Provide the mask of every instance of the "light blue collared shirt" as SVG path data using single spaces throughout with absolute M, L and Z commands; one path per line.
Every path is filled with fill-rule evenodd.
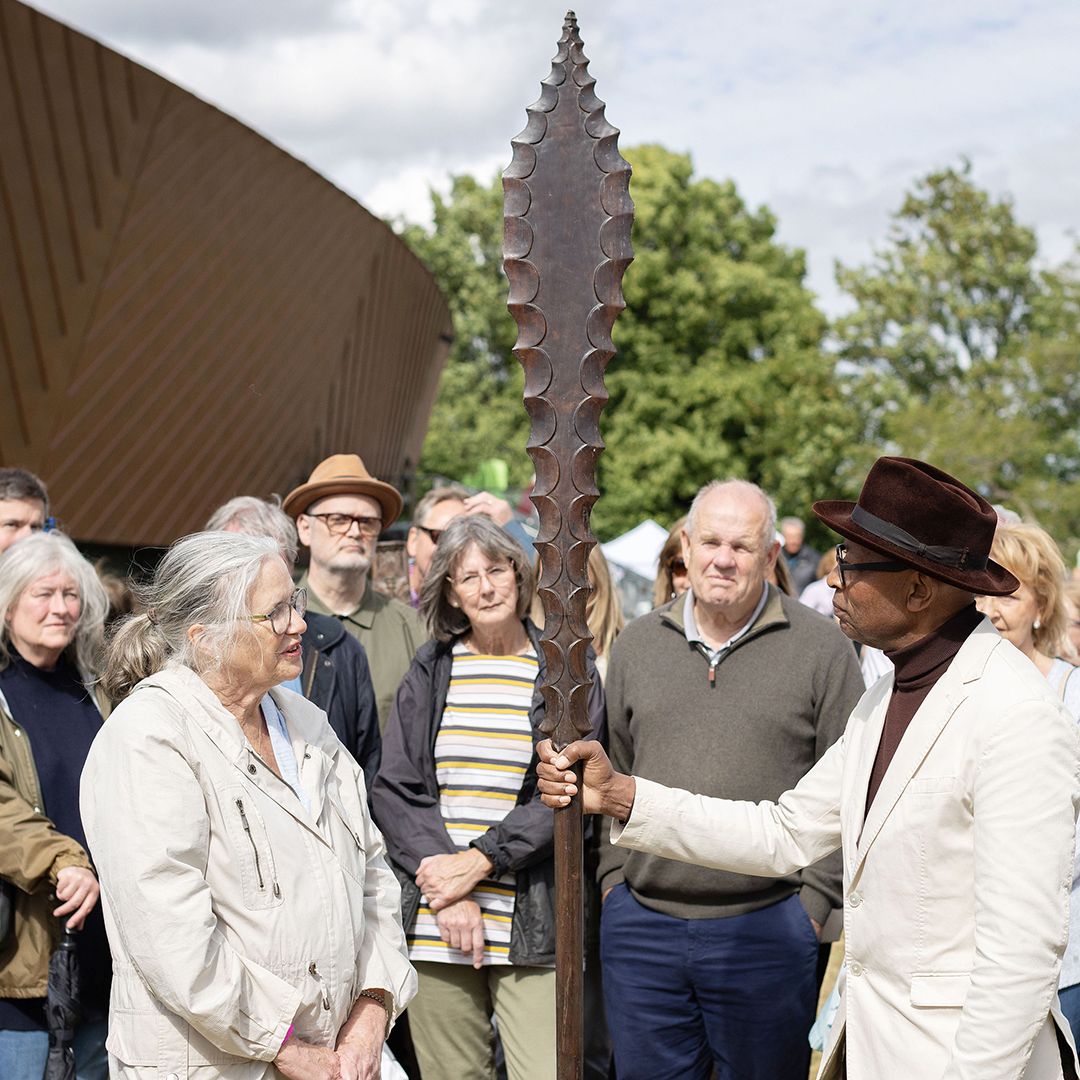
M 280 684 L 282 688 L 290 690 L 304 697 L 302 682 L 302 673 Z
M 260 705 L 270 738 L 272 749 L 281 773 L 282 778 L 294 792 L 309 815 L 312 809 L 310 796 L 300 781 L 297 761 L 284 716 L 270 695 L 266 693 Z

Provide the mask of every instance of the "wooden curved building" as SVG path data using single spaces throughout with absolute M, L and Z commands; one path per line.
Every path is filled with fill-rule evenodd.
M 160 545 L 201 526 L 212 509 L 235 494 L 285 493 L 330 452 L 359 452 L 373 474 L 401 485 L 417 459 L 452 332 L 448 307 L 428 271 L 386 225 L 318 174 L 231 117 L 112 50 L 14 0 L 0 0 L 0 464 L 26 466 L 46 480 L 57 515 L 74 538 L 99 544 Z

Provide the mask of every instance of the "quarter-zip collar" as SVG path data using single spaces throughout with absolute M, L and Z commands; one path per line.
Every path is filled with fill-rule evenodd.
M 766 584 L 763 596 L 749 623 L 736 633 L 726 646 L 714 654 L 699 638 L 691 641 L 691 634 L 696 638 L 697 632 L 692 619 L 692 598 L 689 593 L 668 603 L 661 613 L 661 623 L 687 639 L 687 647 L 701 655 L 708 665 L 707 676 L 711 687 L 716 687 L 716 669 L 722 661 L 751 640 L 775 628 L 789 625 L 789 621 L 783 610 L 780 594 L 771 584 Z M 689 628 L 685 618 L 689 610 L 691 620 Z
M 683 613 L 684 631 L 687 640 L 693 645 L 699 644 L 707 650 L 711 660 L 732 647 L 734 643 L 748 631 L 762 612 L 768 599 L 768 588 L 765 584 L 758 602 L 747 621 L 725 642 L 714 648 L 705 641 L 698 630 L 694 613 L 695 599 L 691 589 L 685 593 Z

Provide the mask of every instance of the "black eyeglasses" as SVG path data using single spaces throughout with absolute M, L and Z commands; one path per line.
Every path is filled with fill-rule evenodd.
M 458 592 L 470 596 L 480 592 L 482 585 L 482 580 L 486 580 L 493 588 L 501 589 L 509 585 L 513 579 L 515 568 L 512 563 L 503 563 L 488 567 L 486 570 L 470 571 L 457 580 L 447 574 L 447 578 Z
M 849 571 L 865 571 L 894 572 L 911 569 L 909 565 L 895 560 L 857 563 L 846 562 L 846 544 L 838 544 L 835 548 L 837 563 L 837 569 L 840 580 L 841 588 L 846 588 L 847 583 L 845 575 Z
M 369 538 L 378 536 L 382 528 L 382 519 L 376 517 L 351 515 L 339 513 L 323 513 L 306 515 L 321 520 L 330 534 L 336 536 L 346 535 L 355 522 L 360 534 Z
M 686 565 L 684 561 L 681 557 L 675 557 L 668 562 L 668 569 L 671 574 L 685 574 L 687 571 Z
M 414 526 L 420 531 L 424 533 L 429 537 L 433 544 L 437 545 L 444 530 L 431 528 L 421 525 Z
M 278 603 L 269 613 L 258 615 L 249 615 L 248 620 L 255 622 L 268 622 L 272 631 L 276 635 L 282 635 L 287 631 L 292 619 L 293 611 L 302 619 L 307 609 L 307 588 L 298 588 L 292 594 L 289 599 Z

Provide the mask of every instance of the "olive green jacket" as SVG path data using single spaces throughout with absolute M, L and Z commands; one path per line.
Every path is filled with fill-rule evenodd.
M 0 692 L 0 876 L 16 885 L 13 932 L 0 950 L 0 998 L 38 998 L 45 997 L 49 958 L 59 936 L 58 921 L 51 915 L 56 903 L 54 891 L 59 870 L 71 866 L 92 868 L 87 853 L 75 840 L 59 832 L 44 813 L 40 785 L 28 738 L 12 717 L 6 700 Z
M 359 608 L 345 615 L 332 612 L 313 591 L 305 573 L 299 584 L 308 589 L 308 608 L 315 612 L 338 618 L 366 650 L 375 695 L 380 732 L 385 729 L 397 690 L 419 647 L 429 639 L 430 635 L 419 614 L 406 604 L 373 589 L 369 582 Z

